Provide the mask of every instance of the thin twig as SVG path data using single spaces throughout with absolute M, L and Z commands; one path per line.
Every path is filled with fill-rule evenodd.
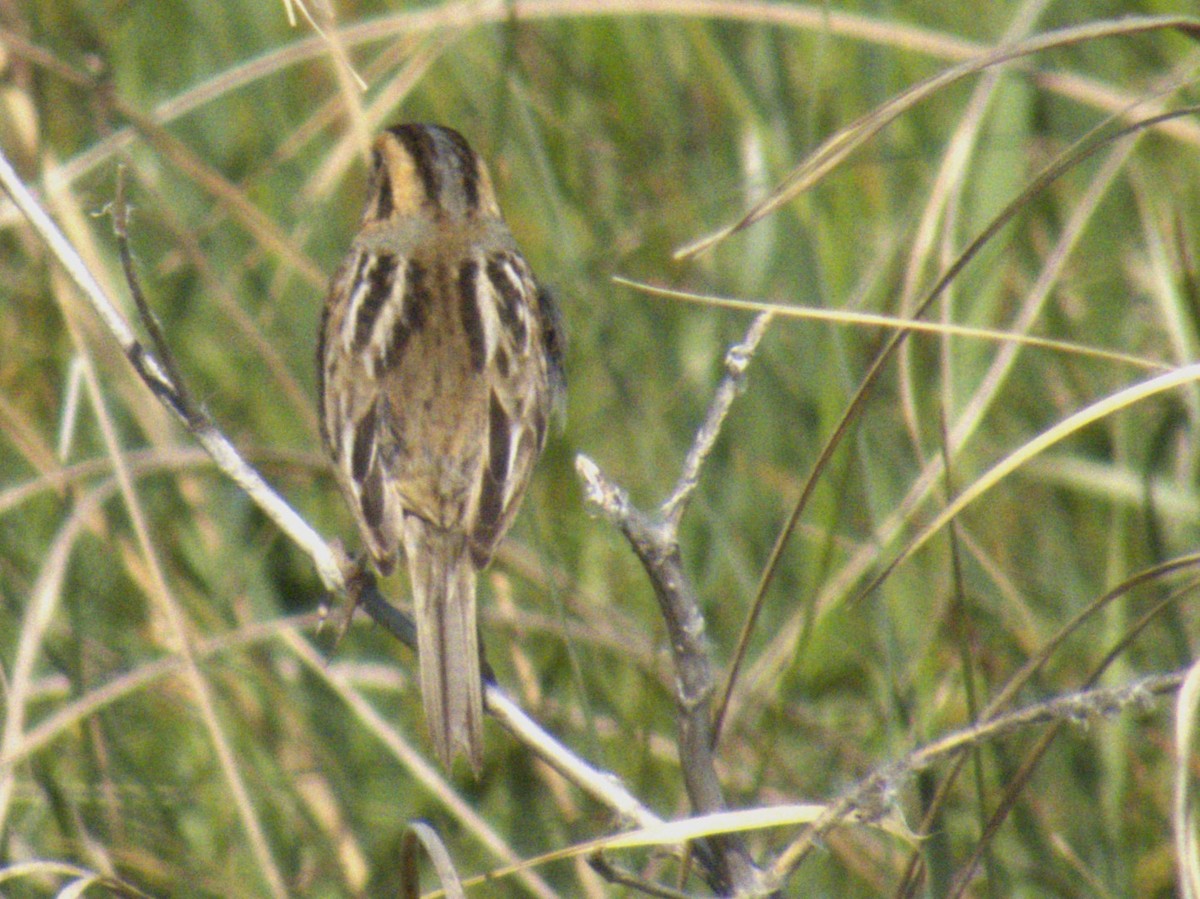
M 1042 735 L 1015 771 L 1008 775 L 999 802 L 990 814 L 969 858 L 961 864 L 947 895 L 948 899 L 956 899 L 967 892 L 984 852 L 991 847 L 995 834 L 1006 820 L 1050 746 L 1060 732 L 1072 718 L 1059 719 Z M 1176 588 L 1145 611 L 1122 635 L 1093 669 L 1084 684 L 1084 691 L 1090 691 L 1112 664 L 1165 609 L 1194 591 L 1196 584 L 1194 580 Z M 1134 696 L 1140 695 L 1138 684 L 1116 688 L 1119 696 L 1131 691 Z M 1187 672 L 1179 672 L 1183 677 Z
M 565 747 L 524 712 L 506 693 L 492 682 L 484 685 L 487 711 L 526 748 L 535 754 L 570 782 L 616 813 L 621 826 L 635 825 L 645 827 L 662 823 L 662 819 L 651 811 L 627 789 L 615 775 L 593 767 L 585 760 Z
M 1085 690 L 1058 697 L 981 722 L 944 736 L 898 760 L 877 768 L 846 791 L 790 845 L 777 858 L 766 877 L 768 884 L 780 889 L 789 875 L 831 829 L 852 816 L 859 820 L 875 820 L 884 816 L 894 805 L 894 799 L 900 785 L 908 778 L 946 757 L 983 743 L 1035 725 L 1049 723 L 1070 723 L 1085 724 L 1117 714 L 1130 706 L 1144 707 L 1156 697 L 1177 690 L 1188 672 L 1186 668 L 1168 674 L 1152 675 L 1123 686 Z
M 112 207 L 113 227 L 125 279 L 135 304 L 139 319 L 149 335 L 156 355 L 181 398 L 180 407 L 186 412 L 197 407 L 188 393 L 178 366 L 162 331 L 159 321 L 147 303 L 135 265 L 128 235 L 128 206 L 126 200 L 127 178 L 125 164 L 119 164 L 117 170 L 115 198 Z M 198 426 L 202 421 L 195 420 L 188 423 L 190 427 Z
M 158 359 L 140 343 L 129 324 L 67 239 L 20 179 L 7 157 L 0 150 L 0 184 L 67 272 L 118 344 L 135 371 L 151 391 L 185 426 L 189 426 L 188 411 L 175 383 Z M 275 524 L 312 558 L 326 587 L 335 592 L 343 587 L 344 580 L 338 560 L 325 540 L 279 496 L 253 467 L 246 463 L 232 443 L 209 421 L 191 431 L 220 469 L 238 485 Z
M 625 536 L 647 572 L 667 628 L 675 671 L 679 754 L 686 789 L 694 812 L 702 814 L 727 810 L 715 766 L 712 709 L 714 682 L 703 616 L 691 581 L 684 570 L 678 540 L 678 529 L 683 512 L 740 386 L 747 366 L 771 318 L 765 314 L 754 318 L 742 342 L 732 347 L 726 358 L 726 373 L 693 442 L 672 495 L 653 513 L 645 513 L 633 506 L 625 490 L 607 478 L 592 460 L 580 454 L 575 463 L 589 502 L 614 523 Z M 714 889 L 720 893 L 763 894 L 761 877 L 739 835 L 710 836 L 700 857 Z
M 677 528 L 690 498 L 698 483 L 701 470 L 716 441 L 733 402 L 743 387 L 745 372 L 772 318 L 772 313 L 759 313 L 754 319 L 743 340 L 728 350 L 725 360 L 726 375 L 718 386 L 705 418 L 685 459 L 680 477 L 672 494 L 664 503 L 661 510 L 662 518 Z

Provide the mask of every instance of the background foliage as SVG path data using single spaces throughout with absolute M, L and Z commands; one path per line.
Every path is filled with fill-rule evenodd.
M 318 448 L 312 359 L 324 281 L 346 248 L 362 202 L 363 166 L 349 112 L 360 101 L 367 130 L 405 119 L 456 126 L 491 163 L 505 212 L 535 270 L 558 291 L 570 333 L 567 425 L 552 438 L 517 525 L 483 584 L 485 641 L 500 680 L 538 719 L 668 818 L 688 814 L 675 756 L 672 675 L 650 586 L 620 535 L 585 510 L 573 458 L 584 451 L 646 507 L 666 497 L 747 313 L 644 295 L 611 276 L 791 306 L 905 315 L 957 255 L 1052 160 L 1108 117 L 1196 103 L 1196 45 L 1169 31 L 1077 43 L 947 87 L 908 111 L 814 189 L 703 256 L 675 262 L 673 250 L 737 218 L 823 140 L 913 84 L 1002 41 L 1119 15 L 1189 11 L 1169 2 L 727 4 L 575 2 L 426 6 L 332 0 L 347 54 L 370 88 L 359 98 L 308 23 L 290 26 L 282 3 L 85 0 L 1 2 L 0 144 L 117 297 L 126 297 L 107 211 L 120 162 L 130 177 L 132 243 L 147 291 L 191 387 L 227 433 L 322 533 L 354 543 L 353 527 Z M 432 821 L 464 875 L 612 832 L 612 818 L 491 728 L 483 778 L 431 770 L 409 651 L 362 622 L 336 648 L 313 628 L 323 591 L 309 561 L 219 474 L 135 378 L 9 203 L 0 213 L 0 655 L 6 698 L 19 670 L 30 675 L 19 707 L 5 706 L 0 851 L 12 895 L 44 895 L 66 875 L 11 867 L 49 859 L 112 875 L 155 895 L 382 895 L 394 889 L 396 852 L 408 820 Z M 873 768 L 964 725 L 1078 614 L 1137 572 L 1192 552 L 1197 536 L 1200 395 L 1193 384 L 1102 417 L 993 486 L 870 593 L 863 589 L 952 496 L 1070 413 L 1167 368 L 1196 362 L 1200 123 L 1189 116 L 1102 149 L 1032 196 L 954 281 L 928 319 L 1054 338 L 1134 356 L 1143 362 L 1025 347 L 990 381 L 988 371 L 1011 343 L 918 334 L 888 366 L 826 469 L 770 584 L 720 745 L 727 796 L 735 808 L 829 799 Z M 975 895 L 1172 895 L 1170 703 L 1150 700 L 1102 721 L 1059 731 L 996 833 L 980 837 L 1046 724 L 976 748 L 918 845 L 861 825 L 835 829 L 792 878 L 799 895 L 875 896 L 901 892 L 914 847 L 926 869 L 917 891 L 943 896 L 976 846 L 986 847 Z M 717 671 L 725 672 L 767 558 L 822 447 L 889 331 L 877 327 L 776 318 L 705 472 L 680 541 L 704 608 Z M 1153 577 L 1105 605 L 1053 650 L 1017 698 L 1022 705 L 1101 683 L 1117 685 L 1188 664 L 1198 635 L 1191 573 Z M 499 894 L 607 895 L 614 891 L 577 859 L 484 889 Z M 898 781 L 891 797 L 914 830 L 950 763 Z M 138 540 L 130 499 L 116 490 L 107 426 L 131 468 L 155 560 Z M 796 833 L 771 829 L 749 837 L 756 856 L 768 859 Z M 672 878 L 676 865 L 651 854 L 623 853 L 624 865 Z M 220 756 L 225 746 L 261 832 L 254 835 Z M 207 705 L 182 671 L 181 634 L 207 687 Z M 935 470 L 950 433 L 950 476 Z M 480 819 L 456 812 L 453 790 Z

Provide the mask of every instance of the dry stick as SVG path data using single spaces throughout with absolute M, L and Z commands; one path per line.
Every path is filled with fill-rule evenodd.
M 1040 724 L 1087 723 L 1097 718 L 1112 716 L 1131 705 L 1144 706 L 1157 696 L 1177 690 L 1189 671 L 1185 668 L 1166 674 L 1149 676 L 1129 684 L 1113 688 L 1098 688 L 1065 695 L 978 723 L 946 736 L 870 773 L 842 795 L 790 846 L 777 858 L 768 875 L 769 884 L 780 889 L 787 877 L 828 831 L 847 819 L 870 820 L 882 817 L 893 804 L 894 794 L 905 779 L 944 758 L 985 742 Z
M 622 531 L 647 572 L 666 623 L 676 675 L 680 762 L 692 809 L 698 814 L 723 811 L 726 807 L 716 771 L 711 709 L 714 689 L 712 666 L 704 633 L 705 622 L 691 582 L 683 568 L 678 540 L 679 524 L 703 466 L 742 383 L 747 366 L 772 316 L 762 313 L 753 320 L 742 342 L 731 348 L 726 357 L 726 372 L 687 456 L 680 477 L 671 495 L 653 514 L 634 508 L 626 492 L 603 475 L 594 461 L 580 454 L 575 467 L 584 483 L 587 499 Z M 712 852 L 706 861 L 718 892 L 762 893 L 761 878 L 740 838 L 735 836 L 711 837 L 706 841 Z
M 1057 632 L 1049 642 L 1032 655 L 1018 671 L 1014 673 L 978 716 L 979 720 L 997 720 L 1002 711 L 1046 663 L 1057 648 L 1083 624 L 1116 599 L 1128 594 L 1136 587 L 1184 570 L 1200 565 L 1200 553 L 1194 553 L 1150 567 L 1133 575 L 1091 603 Z M 928 834 L 935 813 L 939 810 L 967 758 L 965 754 L 960 752 L 949 772 L 941 781 L 927 805 L 926 815 L 915 830 L 918 835 Z M 897 895 L 909 895 L 914 888 L 920 861 L 920 850 L 917 846 L 909 861 Z M 1115 653 L 1122 649 L 1131 635 L 1140 631 L 1140 626 L 1134 626 L 1127 637 L 1114 647 L 1085 684 L 1085 688 L 1093 684 Z M 1194 588 L 1196 582 L 1191 582 L 1181 590 L 1175 591 L 1170 598 L 1171 602 L 1184 591 Z M 1152 609 L 1149 615 L 1157 614 L 1160 603 Z
M 312 558 L 326 587 L 332 591 L 344 589 L 344 578 L 337 558 L 329 546 L 265 481 L 240 455 L 229 440 L 205 417 L 193 424 L 190 417 L 199 410 L 190 409 L 175 383 L 159 360 L 141 344 L 125 319 L 71 244 L 23 183 L 4 154 L 0 150 L 0 183 L 71 278 L 117 343 L 137 374 L 155 396 L 178 417 L 217 464 L 286 534 Z
M 202 409 L 190 404 L 162 363 L 142 345 L 119 310 L 64 235 L 21 180 L 5 154 L 0 149 L 0 184 L 77 286 L 145 385 L 184 425 L 216 464 L 291 540 L 311 558 L 327 590 L 340 594 L 347 590 L 345 561 L 243 458 Z M 514 737 L 586 793 L 615 812 L 623 824 L 654 825 L 662 820 L 647 808 L 613 775 L 595 769 L 540 727 L 494 684 L 487 684 L 486 693 L 488 710 Z M 396 619 L 391 616 L 378 622 L 395 633 Z M 371 589 L 363 590 L 364 599 L 370 599 Z M 398 611 L 379 598 L 393 612 Z
M 122 269 L 140 320 L 150 337 L 152 345 L 168 376 L 180 394 L 182 407 L 186 410 L 198 408 L 189 395 L 175 359 L 162 331 L 160 323 L 149 306 L 137 274 L 128 236 L 128 207 L 126 201 L 127 178 L 124 164 L 119 164 L 117 169 L 116 190 L 112 211 L 114 232 L 116 236 Z M 200 419 L 188 422 L 189 426 L 200 424 Z
M 983 854 L 990 848 L 994 835 L 1005 821 L 1049 747 L 1067 721 L 1091 712 L 1074 708 L 1072 718 L 1060 720 L 1042 736 L 1026 756 L 1017 770 L 1008 778 L 1000 802 L 991 814 L 970 858 L 962 865 L 948 894 L 949 899 L 956 899 L 967 891 Z M 1137 620 L 1094 668 L 1084 684 L 1085 689 L 1091 688 L 1111 665 L 1164 609 L 1195 590 L 1199 582 L 1194 579 L 1160 600 Z M 1139 685 L 1117 688 L 1118 696 L 1124 696 L 1126 691 L 1133 691 L 1130 696 L 1137 697 L 1141 695 Z M 1119 701 L 1108 704 L 1109 712 L 1121 706 Z M 1168 675 L 1164 677 L 1174 679 L 1177 675 Z

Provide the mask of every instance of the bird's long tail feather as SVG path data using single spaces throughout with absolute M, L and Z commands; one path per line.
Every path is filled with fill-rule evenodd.
M 403 537 L 413 595 L 417 629 L 421 687 L 425 713 L 435 750 L 444 765 L 449 768 L 455 755 L 464 753 L 477 775 L 482 767 L 482 688 L 476 617 L 476 575 L 464 536 L 437 528 L 424 520 L 412 515 L 405 517 Z

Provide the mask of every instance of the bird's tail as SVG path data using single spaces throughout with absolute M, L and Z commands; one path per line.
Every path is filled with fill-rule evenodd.
M 476 573 L 469 554 L 465 536 L 442 530 L 415 516 L 405 516 L 403 538 L 414 600 L 423 704 L 434 747 L 443 764 L 449 769 L 455 755 L 463 753 L 477 775 L 482 767 L 482 689 L 476 617 Z

